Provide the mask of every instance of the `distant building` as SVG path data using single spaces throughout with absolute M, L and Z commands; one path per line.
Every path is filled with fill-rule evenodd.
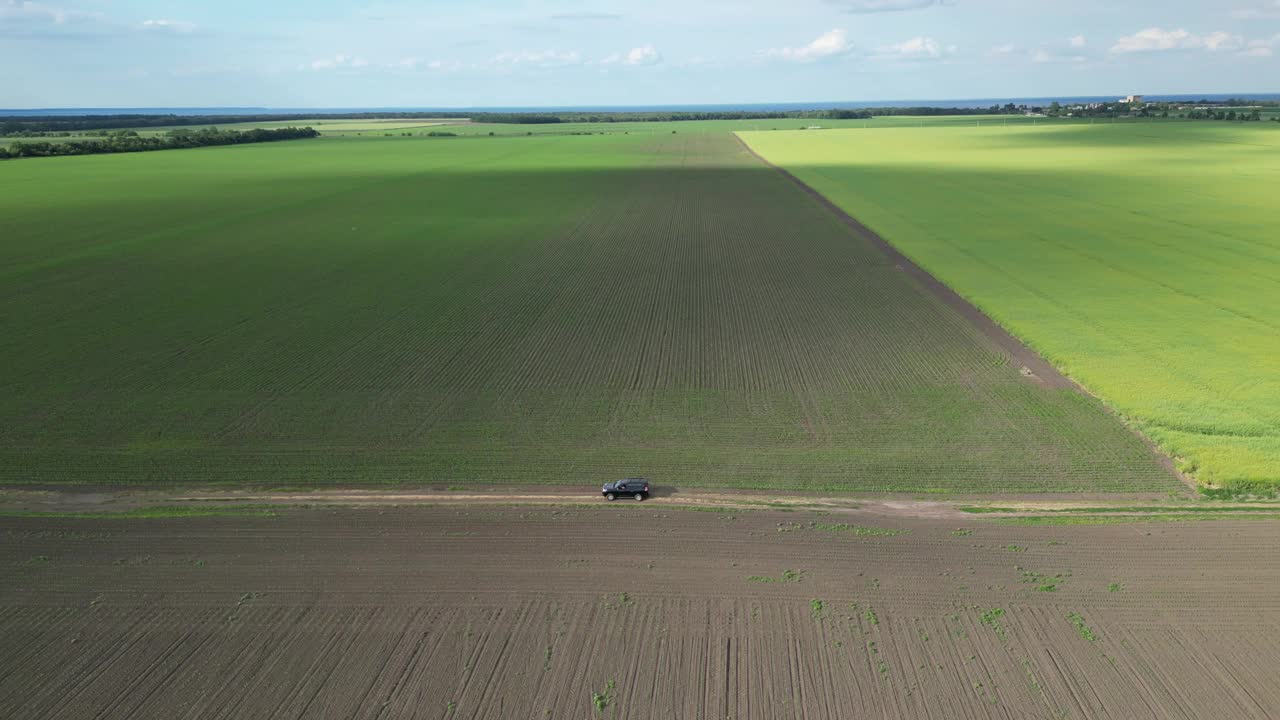
M 1137 104 L 1144 103 L 1144 95 L 1130 95 L 1120 101 L 1127 104 Z

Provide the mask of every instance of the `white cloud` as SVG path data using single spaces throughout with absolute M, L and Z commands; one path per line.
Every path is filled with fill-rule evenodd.
M 1245 44 L 1243 38 L 1238 35 L 1234 35 L 1226 32 L 1219 31 L 1208 34 L 1204 38 L 1204 44 L 1205 48 L 1211 51 L 1219 51 L 1240 50 Z
M 142 27 L 146 30 L 167 31 L 181 33 L 191 33 L 196 29 L 196 25 L 190 22 L 167 19 L 149 19 L 142 22 Z
M 849 43 L 846 33 L 843 29 L 833 29 L 823 34 L 805 46 L 792 48 L 777 48 L 764 51 L 763 55 L 798 62 L 810 62 L 821 59 L 847 54 L 853 50 L 853 46 Z
M 851 13 L 871 13 L 916 10 L 944 4 L 941 0 L 827 0 L 831 3 L 839 6 Z
M 1085 61 L 1086 57 L 1082 55 L 1060 52 L 1051 48 L 1041 47 L 1032 52 L 1030 58 L 1031 62 L 1038 64 L 1061 63 L 1080 63 Z
M 1241 49 L 1245 44 L 1241 36 L 1221 31 L 1213 32 L 1206 35 L 1198 35 L 1183 29 L 1179 29 L 1166 31 L 1160 28 L 1148 28 L 1132 35 L 1120 38 L 1110 50 L 1114 53 L 1126 53 L 1202 49 L 1215 52 L 1237 50 Z
M 539 67 L 554 67 L 578 64 L 582 61 L 579 51 L 568 51 L 547 50 L 543 51 L 507 51 L 492 57 L 493 64 L 504 67 L 528 66 Z
M 555 14 L 551 16 L 551 20 L 578 21 L 614 21 L 623 19 L 623 15 L 615 13 L 585 11 L 581 12 L 570 12 Z
M 655 48 L 651 45 L 631 49 L 627 54 L 624 62 L 629 65 L 644 65 L 651 64 L 661 61 L 661 56 Z
M 1253 7 L 1241 8 L 1234 10 L 1231 15 L 1234 19 L 1243 20 L 1271 20 L 1280 19 L 1280 0 L 1267 0 L 1264 2 L 1256 2 Z
M 0 20 L 14 19 L 19 21 L 50 22 L 56 25 L 63 25 L 82 20 L 100 20 L 104 17 L 99 13 L 88 12 L 61 8 L 50 6 L 43 3 L 26 0 L 9 0 L 4 3 L 0 3 Z
M 1250 41 L 1245 49 L 1241 50 L 1240 55 L 1248 57 L 1271 57 L 1274 53 L 1274 48 L 1280 47 L 1280 33 L 1269 39 L 1263 39 Z
M 52 21 L 58 24 L 64 23 L 70 17 L 65 11 L 38 3 L 21 0 L 9 0 L 0 6 L 0 19 L 39 19 Z
M 1084 35 L 1077 35 L 1070 38 L 1068 42 L 1071 48 L 1083 48 L 1087 43 L 1086 39 Z
M 933 38 L 920 36 L 903 42 L 882 47 L 877 50 L 875 56 L 882 59 L 923 60 L 936 59 L 948 54 L 952 54 L 955 50 L 955 46 L 943 47 Z
M 369 62 L 365 59 L 360 57 L 343 54 L 339 54 L 329 58 L 323 58 L 315 60 L 308 64 L 300 66 L 300 69 L 309 69 L 313 71 L 320 71 L 362 68 L 368 66 Z
M 1200 45 L 1200 39 L 1184 29 L 1166 31 L 1160 28 L 1150 28 L 1138 32 L 1133 35 L 1121 37 L 1111 49 L 1113 53 L 1125 53 L 1196 48 Z
M 661 61 L 661 54 L 651 45 L 633 48 L 624 54 L 613 54 L 603 58 L 599 63 L 603 65 L 620 64 L 636 66 L 654 64 Z
M 1007 62 L 1020 63 L 1028 62 L 1038 64 L 1063 63 L 1084 63 L 1088 58 L 1080 52 L 1081 45 L 1076 43 L 1072 37 L 1063 45 L 1053 45 L 1047 44 L 1031 49 L 1024 49 L 1012 43 L 991 48 L 986 54 L 989 57 L 1001 59 Z

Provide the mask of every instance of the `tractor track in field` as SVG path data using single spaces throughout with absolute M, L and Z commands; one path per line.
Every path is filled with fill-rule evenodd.
M 747 153 L 768 167 L 778 172 L 842 221 L 854 234 L 882 252 L 895 266 L 937 299 L 958 313 L 1005 355 L 1033 381 L 1051 389 L 1069 389 L 1098 401 L 1110 415 L 1120 421 L 1144 443 L 1164 468 L 1192 490 L 1198 488 L 1195 480 L 1178 470 L 1173 460 L 1150 439 L 1127 423 L 1093 393 L 1060 371 L 1031 348 L 1007 331 L 981 310 L 913 261 L 877 233 L 856 219 L 817 190 L 786 169 L 773 163 L 758 153 L 737 134 L 733 133 L 735 139 Z

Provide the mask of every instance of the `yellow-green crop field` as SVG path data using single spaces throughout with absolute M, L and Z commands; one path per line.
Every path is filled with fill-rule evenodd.
M 740 134 L 758 153 L 789 170 L 876 231 L 1124 415 L 1206 485 L 1246 491 L 1273 488 L 1280 479 L 1280 127 L 1264 123 L 1241 124 L 1169 122 L 1084 126 L 936 128 Z

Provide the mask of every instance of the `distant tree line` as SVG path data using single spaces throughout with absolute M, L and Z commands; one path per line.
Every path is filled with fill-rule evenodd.
M 1185 114 L 1186 119 L 1197 120 L 1242 121 L 1242 122 L 1261 121 L 1262 117 L 1260 109 L 1254 109 L 1250 112 L 1229 110 L 1193 109 Z
M 1197 120 L 1248 121 L 1259 121 L 1263 119 L 1263 108 L 1270 109 L 1280 107 L 1280 102 L 1270 101 L 1228 99 L 1219 101 L 1203 100 L 1192 102 L 1170 102 L 1162 101 L 1129 103 L 1125 102 L 1111 102 L 1063 105 L 1055 101 L 1042 110 L 1044 114 L 1054 117 L 1126 118 L 1171 118 Z
M 554 124 L 565 122 L 560 115 L 546 113 L 484 113 L 475 115 L 471 118 L 473 122 L 508 124 Z
M 903 115 L 922 116 L 963 115 L 1023 113 L 1026 107 L 1009 105 L 985 108 L 895 107 L 852 109 L 831 109 L 776 111 L 703 111 L 643 112 L 634 111 L 515 114 L 485 113 L 472 115 L 470 119 L 475 123 L 533 124 L 576 123 L 656 122 L 715 120 L 796 119 L 867 119 L 879 116 L 899 116 Z
M 375 113 L 226 115 L 167 115 L 135 114 L 68 116 L 19 116 L 0 117 L 0 136 L 19 137 L 21 132 L 79 132 L 89 130 L 105 130 L 131 128 L 173 127 L 197 125 L 225 125 L 255 122 L 281 122 L 313 120 L 320 116 L 329 119 L 416 119 L 423 117 L 424 113 L 396 112 L 379 112 Z M 470 113 L 430 113 L 433 118 L 467 119 Z
M 44 141 L 11 143 L 8 147 L 0 147 L 0 159 L 138 152 L 267 142 L 318 137 L 320 133 L 309 127 L 303 128 L 290 127 L 277 129 L 254 129 L 239 131 L 208 128 L 194 130 L 176 129 L 163 136 L 140 137 L 135 131 L 120 131 L 109 134 L 100 140 L 50 142 Z

